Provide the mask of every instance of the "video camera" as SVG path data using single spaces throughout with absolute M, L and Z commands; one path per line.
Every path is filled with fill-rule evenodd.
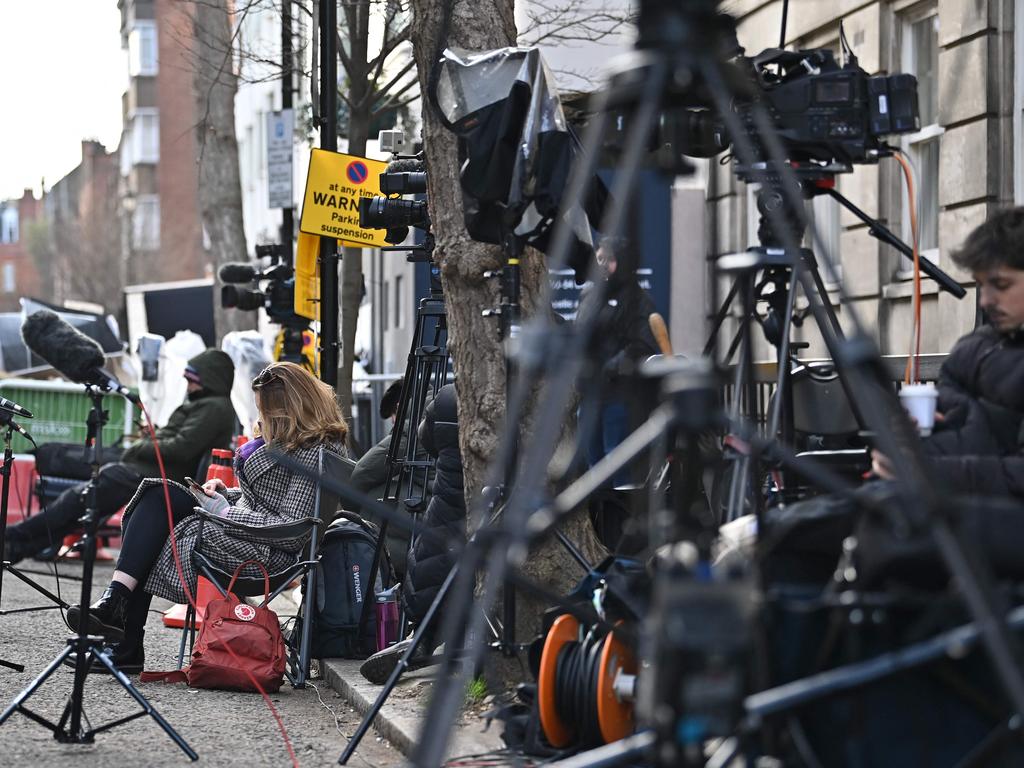
M 731 106 L 754 140 L 753 108 L 759 103 L 765 107 L 787 153 L 786 159 L 797 169 L 828 167 L 830 173 L 849 171 L 851 165 L 875 163 L 890 152 L 884 136 L 917 131 L 920 126 L 916 78 L 910 74 L 870 75 L 861 67 L 842 34 L 841 44 L 845 62 L 841 67 L 832 51 L 824 48 L 795 51 L 771 48 L 751 58 L 742 55 L 731 24 L 732 37 L 725 45 L 738 53 L 731 61 L 732 73 L 750 85 L 748 99 L 737 99 Z M 708 103 L 700 106 L 664 112 L 658 125 L 657 146 L 671 146 L 675 153 L 692 157 L 712 157 L 730 148 L 724 118 Z M 737 168 L 739 177 L 748 181 L 757 177 L 756 168 Z M 767 153 L 753 140 L 761 161 L 767 160 Z
M 222 265 L 218 273 L 219 278 L 224 284 L 221 291 L 221 307 L 250 311 L 264 308 L 272 321 L 285 325 L 298 322 L 305 326 L 306 321 L 294 314 L 294 274 L 292 268 L 283 262 L 284 248 L 280 244 L 256 245 L 255 251 L 257 259 L 270 258 L 274 262 L 264 270 L 256 263 L 229 263 Z M 259 289 L 259 282 L 267 281 L 264 290 Z
M 380 190 L 385 195 L 359 199 L 359 224 L 361 228 L 386 229 L 386 241 L 396 245 L 402 243 L 408 236 L 410 226 L 428 231 L 430 226 L 426 200 L 404 200 L 391 197 L 412 194 L 425 194 L 427 190 L 427 176 L 421 155 L 403 156 L 398 153 L 404 146 L 404 138 L 400 130 L 380 131 L 379 139 L 382 148 L 393 151 L 394 155 L 385 172 L 380 175 Z

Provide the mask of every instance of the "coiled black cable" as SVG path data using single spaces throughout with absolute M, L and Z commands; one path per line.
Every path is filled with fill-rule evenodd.
M 598 685 L 600 674 L 600 658 L 605 637 L 592 629 L 582 642 L 567 642 L 559 651 L 556 662 L 555 685 L 555 698 L 557 711 L 562 722 L 575 729 L 578 745 L 584 748 L 598 746 L 604 743 L 601 734 L 598 713 Z

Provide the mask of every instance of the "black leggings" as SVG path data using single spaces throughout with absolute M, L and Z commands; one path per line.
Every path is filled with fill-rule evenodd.
M 142 494 L 133 510 L 123 533 L 121 550 L 116 569 L 126 573 L 138 580 L 143 585 L 169 537 L 167 509 L 162 485 L 150 487 Z M 175 524 L 192 514 L 197 501 L 191 494 L 175 486 L 168 486 L 173 518 Z

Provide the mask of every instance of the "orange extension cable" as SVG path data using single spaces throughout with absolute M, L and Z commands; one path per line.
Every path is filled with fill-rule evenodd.
M 904 375 L 904 383 L 909 384 L 920 380 L 920 354 L 922 322 L 921 317 L 921 306 L 922 300 L 918 225 L 916 199 L 912 170 L 909 161 L 898 149 L 893 155 L 902 167 L 907 189 L 911 228 L 914 272 L 913 281 L 913 328 L 910 349 Z

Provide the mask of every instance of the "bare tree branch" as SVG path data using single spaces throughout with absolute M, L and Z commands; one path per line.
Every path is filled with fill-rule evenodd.
M 633 23 L 635 17 L 621 6 L 602 0 L 531 0 L 526 9 L 528 23 L 518 36 L 520 44 L 533 45 L 575 41 L 595 42 L 618 33 Z
M 392 91 L 383 91 L 380 93 L 386 93 L 385 99 L 376 105 L 373 109 L 371 114 L 376 115 L 381 113 L 389 109 L 395 108 L 399 102 L 399 98 L 411 88 L 418 84 L 418 80 L 415 77 L 404 84 L 400 89 Z

